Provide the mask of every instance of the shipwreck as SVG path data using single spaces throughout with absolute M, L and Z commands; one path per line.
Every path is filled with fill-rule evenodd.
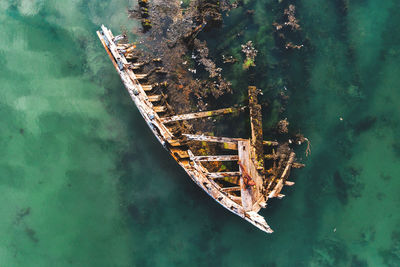
M 286 186 L 291 186 L 295 183 L 289 180 L 289 175 L 292 168 L 298 168 L 305 165 L 296 162 L 296 155 L 291 146 L 292 140 L 281 142 L 273 140 L 263 140 L 261 108 L 257 98 L 258 91 L 255 86 L 248 86 L 249 101 L 247 107 L 237 107 L 195 112 L 183 114 L 176 114 L 168 102 L 167 97 L 163 92 L 166 82 L 149 82 L 148 78 L 154 71 L 162 74 L 163 69 L 159 67 L 154 68 L 150 71 L 144 72 L 142 67 L 145 63 L 134 53 L 135 45 L 128 42 L 123 35 L 114 36 L 110 30 L 103 25 L 97 34 L 130 96 L 145 121 L 157 139 L 196 184 L 218 203 L 231 212 L 244 219 L 263 231 L 269 233 L 273 231 L 259 211 L 267 206 L 268 200 L 272 198 L 283 198 L 282 189 Z M 247 138 L 221 137 L 193 132 L 192 128 L 184 126 L 189 121 L 215 116 L 225 115 L 243 111 L 248 109 L 250 117 L 251 136 Z M 299 144 L 307 139 L 303 137 L 298 140 L 293 141 Z M 214 149 L 198 149 L 209 144 Z M 154 58 L 151 62 L 156 64 L 162 59 Z

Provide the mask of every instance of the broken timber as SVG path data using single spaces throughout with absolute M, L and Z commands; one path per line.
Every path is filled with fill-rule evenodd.
M 173 116 L 171 117 L 161 118 L 162 123 L 166 123 L 183 120 L 188 120 L 201 118 L 214 116 L 232 113 L 239 110 L 244 108 L 237 109 L 239 108 L 225 108 L 221 109 L 212 111 L 206 111 L 194 113 L 179 115 Z
M 282 197 L 281 191 L 284 185 L 293 185 L 294 183 L 287 180 L 291 167 L 296 166 L 294 151 L 287 157 L 287 161 L 282 160 L 277 168 L 275 153 L 272 147 L 272 153 L 264 155 L 264 147 L 281 146 L 277 141 L 266 141 L 262 140 L 261 108 L 256 99 L 256 88 L 249 88 L 251 124 L 252 135 L 250 139 L 208 136 L 183 133 L 181 137 L 177 138 L 166 124 L 183 120 L 187 120 L 232 113 L 239 109 L 233 108 L 228 108 L 217 110 L 170 116 L 162 118 L 161 115 L 170 111 L 163 95 L 151 95 L 152 85 L 141 84 L 138 80 L 146 80 L 149 74 L 136 74 L 132 70 L 139 71 L 138 64 L 132 65 L 127 60 L 133 58 L 132 51 L 124 52 L 124 48 L 134 46 L 127 44 L 116 44 L 112 32 L 103 25 L 97 34 L 129 94 L 142 116 L 153 133 L 163 146 L 187 173 L 191 179 L 211 197 L 229 211 L 241 217 L 263 231 L 269 233 L 273 232 L 263 217 L 257 213 L 262 207 L 266 207 L 267 198 Z M 238 150 L 236 155 L 194 155 L 189 146 L 183 144 L 191 142 L 206 142 L 223 143 L 225 149 Z M 238 171 L 210 172 L 205 166 L 211 161 L 221 162 L 226 161 L 232 161 L 238 164 Z M 264 170 L 264 162 L 273 162 L 272 166 L 268 173 L 268 178 Z M 156 102 L 163 102 L 163 105 L 152 105 Z

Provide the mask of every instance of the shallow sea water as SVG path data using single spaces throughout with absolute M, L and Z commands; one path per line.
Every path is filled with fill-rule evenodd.
M 222 208 L 196 187 L 153 137 L 129 98 L 95 34 L 101 22 L 116 32 L 133 27 L 135 23 L 126 18 L 126 7 L 134 4 L 133 0 L 90 1 L 0 0 L 0 85 L 0 197 L 0 266 L 371 266 L 400 266 L 400 140 L 400 71 L 398 67 L 400 58 L 399 1 L 358 0 L 350 2 L 346 13 L 339 6 L 350 1 L 304 0 L 295 2 L 307 48 L 303 51 L 271 56 L 266 50 L 275 45 L 270 25 L 278 14 L 277 1 L 268 0 L 246 1 L 256 10 L 252 25 L 242 38 L 254 40 L 261 52 L 256 62 L 260 67 L 286 60 L 291 63 L 278 70 L 266 69 L 265 80 L 283 73 L 290 98 L 287 111 L 281 115 L 288 118 L 294 131 L 300 129 L 312 142 L 312 154 L 307 158 L 299 151 L 308 167 L 292 172 L 295 187 L 285 189 L 285 199 L 272 201 L 262 213 L 275 231 L 274 235 L 266 235 Z M 227 20 L 228 25 L 240 25 L 239 16 L 233 12 Z M 236 93 L 240 93 L 240 81 L 234 81 Z

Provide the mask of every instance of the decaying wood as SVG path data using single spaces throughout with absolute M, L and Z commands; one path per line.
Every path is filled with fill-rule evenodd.
M 238 141 L 244 141 L 247 139 L 239 138 L 235 138 L 221 137 L 209 136 L 203 135 L 183 134 L 188 140 L 204 142 L 211 142 L 222 143 L 233 146 L 237 148 L 237 145 Z
M 258 94 L 256 86 L 248 86 L 249 102 L 250 117 L 251 129 L 251 145 L 252 153 L 256 161 L 257 168 L 261 170 L 264 168 L 263 143 L 262 119 L 261 110 L 261 105 L 258 104 L 257 96 Z
M 239 157 L 238 155 L 220 155 L 218 156 L 194 156 L 194 158 L 193 159 L 197 161 L 236 161 L 240 158 Z
M 227 187 L 220 189 L 224 192 L 228 192 L 239 191 L 241 190 L 240 186 L 235 186 L 237 187 Z
M 295 158 L 295 154 L 296 153 L 292 152 L 289 157 L 289 159 L 286 164 L 286 166 L 283 172 L 280 177 L 279 181 L 278 182 L 272 191 L 270 192 L 268 197 L 270 198 L 275 197 L 279 197 L 281 198 L 283 196 L 279 196 L 280 193 L 282 189 L 285 184 L 286 180 L 289 175 L 289 173 Z
M 213 136 L 201 135 L 187 134 L 183 134 L 188 140 L 199 141 L 209 142 L 226 143 L 237 144 L 238 141 L 245 141 L 248 139 L 240 138 L 218 137 Z M 277 146 L 279 143 L 275 141 L 263 141 L 263 144 L 269 146 Z
M 212 179 L 218 179 L 228 177 L 239 176 L 242 174 L 239 172 L 215 172 L 211 173 L 207 173 L 207 177 L 211 178 Z
M 166 112 L 167 110 L 166 106 L 154 106 L 154 111 L 158 113 Z
M 151 85 L 142 85 L 143 90 L 146 91 L 151 91 L 153 88 L 153 86 Z
M 142 67 L 142 63 L 129 63 L 126 58 L 133 57 L 134 45 L 124 44 L 116 44 L 110 30 L 103 26 L 97 34 L 135 105 L 153 133 L 163 146 L 184 170 L 194 182 L 223 207 L 246 220 L 263 231 L 269 233 L 273 232 L 263 217 L 257 213 L 261 207 L 265 207 L 267 199 L 273 197 L 281 198 L 285 195 L 280 193 L 284 185 L 292 186 L 295 182 L 287 181 L 291 167 L 301 167 L 301 164 L 294 162 L 295 158 L 294 152 L 289 150 L 287 144 L 281 144 L 275 141 L 263 141 L 262 132 L 260 106 L 257 101 L 256 88 L 249 88 L 251 124 L 252 135 L 250 139 L 208 136 L 191 134 L 187 132 L 181 132 L 186 129 L 178 125 L 183 124 L 182 120 L 187 120 L 231 113 L 238 110 L 233 108 L 179 115 L 161 118 L 159 114 L 174 114 L 172 109 L 163 93 L 147 95 L 154 87 L 166 86 L 166 83 L 147 85 L 141 85 L 138 79 L 146 79 L 153 72 L 163 72 L 162 68 L 156 68 L 146 74 L 136 74 L 132 71 Z M 237 155 L 207 155 L 195 156 L 189 146 L 200 142 L 207 142 L 222 143 L 224 149 L 237 150 Z M 264 161 L 273 160 L 272 169 L 264 172 L 261 163 Z M 223 161 L 231 161 L 235 163 L 223 163 L 228 166 L 237 163 L 237 169 L 220 168 Z M 272 151 L 264 157 L 264 148 Z M 122 50 L 130 50 L 124 54 Z M 158 105 L 152 104 L 159 101 Z
M 220 109 L 211 111 L 205 111 L 201 112 L 178 115 L 177 115 L 170 117 L 162 118 L 162 122 L 165 123 L 173 122 L 175 121 L 188 120 L 201 118 L 215 116 L 220 115 L 234 113 L 244 108 L 237 109 L 239 108 L 222 108 L 224 109 Z
M 157 102 L 161 100 L 162 98 L 162 96 L 160 95 L 150 95 L 152 96 L 148 96 L 149 101 L 152 102 Z M 162 119 L 161 120 L 162 122 Z
M 257 203 L 260 198 L 264 198 L 263 191 L 263 180 L 262 176 L 257 169 L 257 167 L 254 162 L 250 157 L 251 153 L 251 149 L 250 139 L 245 141 L 238 141 L 238 147 L 239 159 L 242 165 L 245 167 L 246 171 L 251 177 L 256 184 L 253 186 L 246 186 L 244 182 L 243 175 L 243 169 L 241 168 L 240 170 L 242 174 L 241 180 L 241 190 L 242 200 L 243 206 L 246 211 L 256 210 L 258 212 L 261 206 L 253 207 L 254 204 Z

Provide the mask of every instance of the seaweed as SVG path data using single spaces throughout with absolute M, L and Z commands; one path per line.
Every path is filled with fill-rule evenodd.
M 344 266 L 344 263 L 348 261 L 348 258 L 346 246 L 338 240 L 332 239 L 324 239 L 316 244 L 313 250 L 312 258 L 309 266 L 319 266 L 317 267 L 326 266 Z
M 36 231 L 29 227 L 25 227 L 25 232 L 29 238 L 32 242 L 37 243 L 39 242 L 39 240 L 36 236 Z
M 341 175 L 340 175 L 339 171 L 335 171 L 334 176 L 334 183 L 336 190 L 337 195 L 339 199 L 342 204 L 347 204 L 348 200 L 348 188 L 345 181 Z
M 376 230 L 371 226 L 369 227 L 363 228 L 360 234 L 360 244 L 363 246 L 365 246 L 375 241 Z
M 357 198 L 361 197 L 363 189 L 364 189 L 365 185 L 358 180 L 362 171 L 352 166 L 345 169 L 345 175 L 342 175 L 337 169 L 333 176 L 333 180 L 337 195 L 340 201 L 343 205 L 347 204 L 350 197 Z
M 400 232 L 396 231 L 394 231 L 391 236 L 391 240 L 392 242 L 390 248 L 386 249 L 380 251 L 380 255 L 382 258 L 385 265 L 389 267 L 395 267 L 400 266 Z
M 368 267 L 367 261 L 363 259 L 360 259 L 357 255 L 353 255 L 351 261 L 351 263 L 350 267 Z
M 376 117 L 368 116 L 362 119 L 354 125 L 354 134 L 357 136 L 364 132 L 369 130 L 373 127 L 374 127 L 377 121 L 377 119 Z
M 26 216 L 30 215 L 31 209 L 32 208 L 28 207 L 26 208 L 20 209 L 17 214 L 15 219 L 14 224 L 19 224 Z
M 387 174 L 381 173 L 380 176 L 381 179 L 385 181 L 390 181 L 392 178 L 392 176 Z
M 400 158 L 400 142 L 395 142 L 392 144 L 392 148 L 394 153 L 397 158 Z

